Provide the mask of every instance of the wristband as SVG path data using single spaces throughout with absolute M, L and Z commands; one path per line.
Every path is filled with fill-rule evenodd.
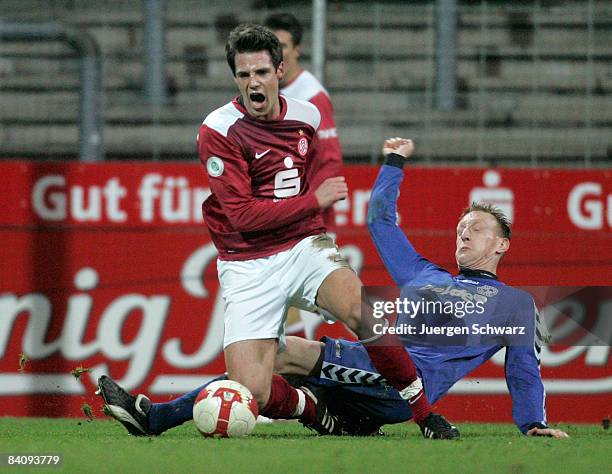
M 402 156 L 398 154 L 394 153 L 391 153 L 385 157 L 385 164 L 391 166 L 396 167 L 402 169 L 406 161 L 406 159 Z

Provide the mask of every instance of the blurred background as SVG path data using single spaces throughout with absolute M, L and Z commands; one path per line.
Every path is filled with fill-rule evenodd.
M 409 181 L 398 200 L 399 217 L 413 244 L 427 258 L 454 272 L 455 227 L 460 210 L 475 199 L 499 205 L 513 220 L 515 240 L 500 277 L 510 285 L 612 286 L 612 0 L 533 0 L 529 1 L 457 0 L 404 1 L 136 0 L 1 0 L 0 5 L 0 311 L 0 416 L 82 416 L 83 401 L 99 408 L 101 400 L 93 395 L 98 375 L 110 374 L 129 390 L 151 394 L 157 401 L 191 389 L 225 371 L 222 349 L 223 302 L 216 278 L 215 250 L 202 219 L 201 202 L 211 193 L 196 154 L 196 134 L 205 116 L 238 94 L 225 58 L 224 45 L 229 31 L 240 22 L 261 22 L 272 12 L 291 12 L 305 25 L 301 64 L 321 79 L 331 94 L 351 195 L 335 206 L 335 229 L 343 252 L 366 284 L 392 284 L 367 232 L 366 215 L 370 189 L 375 178 L 383 138 L 409 135 L 418 145 Z M 609 345 L 580 345 L 542 349 L 542 371 L 548 393 L 547 408 L 550 420 L 594 423 L 611 417 L 612 355 Z M 511 406 L 504 378 L 503 352 L 455 386 L 440 410 L 456 421 L 510 421 Z M 329 326 L 302 315 L 287 331 L 314 339 L 326 335 L 352 337 L 340 324 Z M 569 302 L 594 325 L 604 323 L 609 336 L 611 299 Z
M 346 163 L 375 163 L 382 137 L 411 135 L 418 145 L 417 161 L 426 164 L 599 167 L 609 166 L 612 143 L 612 2 L 607 0 L 542 0 L 520 1 L 467 0 L 395 1 L 345 1 L 187 0 L 1 0 L 0 11 L 0 159 L 132 160 L 196 160 L 195 139 L 199 124 L 208 113 L 234 96 L 236 90 L 222 50 L 229 30 L 239 22 L 260 22 L 272 11 L 293 12 L 305 25 L 302 63 L 324 82 L 331 96 Z

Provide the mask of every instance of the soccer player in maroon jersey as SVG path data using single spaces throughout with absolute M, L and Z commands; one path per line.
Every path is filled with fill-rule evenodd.
M 279 40 L 283 51 L 284 75 L 280 80 L 280 94 L 290 97 L 308 101 L 315 105 L 321 114 L 321 121 L 317 134 L 319 142 L 310 166 L 309 177 L 311 186 L 315 188 L 327 178 L 343 175 L 342 152 L 334 118 L 333 106 L 327 91 L 315 76 L 301 66 L 300 62 L 303 27 L 296 17 L 289 13 L 277 13 L 269 16 L 264 20 L 264 25 L 273 31 Z M 335 226 L 335 218 L 333 205 L 322 211 L 327 230 L 333 230 Z
M 279 95 L 279 83 L 284 73 L 281 45 L 272 31 L 260 25 L 240 25 L 230 33 L 226 47 L 226 56 L 240 93 L 238 97 L 208 115 L 198 131 L 198 155 L 207 172 L 211 194 L 203 205 L 203 216 L 219 254 L 217 264 L 220 287 L 225 302 L 224 323 L 224 353 L 228 378 L 245 385 L 257 399 L 261 416 L 284 419 L 295 418 L 322 434 L 343 434 L 339 422 L 307 387 L 296 389 L 273 371 L 276 355 L 285 346 L 284 323 L 288 307 L 293 306 L 313 312 L 325 311 L 346 324 L 363 341 L 374 341 L 373 325 L 377 322 L 369 311 L 361 312 L 361 282 L 340 254 L 331 237 L 326 234 L 321 211 L 347 197 L 348 189 L 343 177 L 329 177 L 314 189 L 308 179 L 308 169 L 316 147 L 321 114 L 311 103 Z M 457 438 L 459 434 L 455 427 L 432 411 L 413 363 L 400 341 L 387 334 L 365 348 L 376 369 L 410 406 L 414 419 L 429 438 Z M 133 418 L 132 412 L 109 399 L 133 399 L 107 377 L 100 377 L 100 390 L 113 415 L 130 429 L 126 413 Z M 136 411 L 143 410 L 137 399 L 133 404 Z

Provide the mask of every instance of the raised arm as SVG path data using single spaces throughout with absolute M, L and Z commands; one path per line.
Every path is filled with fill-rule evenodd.
M 385 158 L 385 163 L 381 168 L 373 188 L 369 204 L 367 219 L 369 233 L 385 266 L 397 285 L 401 287 L 410 282 L 416 283 L 422 279 L 448 278 L 448 273 L 418 254 L 406 236 L 397 224 L 397 200 L 399 196 L 399 189 L 404 177 L 403 165 L 413 152 L 414 146 L 411 140 L 399 138 L 385 140 L 382 151 Z

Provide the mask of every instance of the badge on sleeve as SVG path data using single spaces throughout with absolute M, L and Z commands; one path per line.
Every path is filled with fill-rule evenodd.
M 224 164 L 220 157 L 212 156 L 207 160 L 206 165 L 208 174 L 212 177 L 218 177 L 222 175 L 224 171 Z

